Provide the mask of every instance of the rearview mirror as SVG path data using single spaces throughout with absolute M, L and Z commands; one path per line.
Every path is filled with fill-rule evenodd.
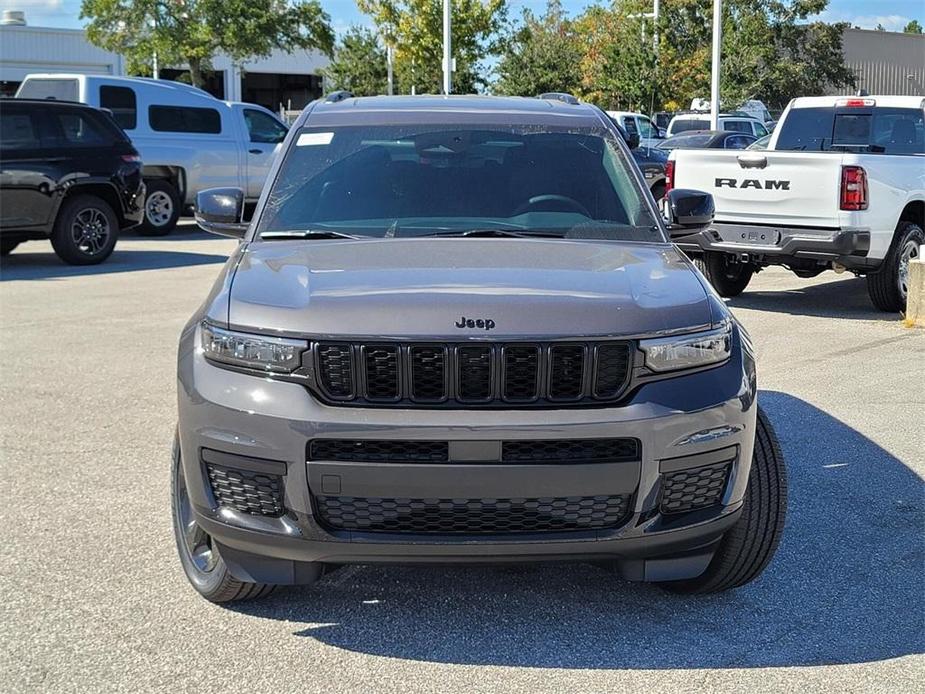
M 669 214 L 670 230 L 682 230 L 693 231 L 708 225 L 713 221 L 715 210 L 712 194 L 700 191 L 688 189 L 673 189 L 667 195 L 667 207 Z
M 210 233 L 242 239 L 249 225 L 243 221 L 244 211 L 244 192 L 238 188 L 214 188 L 201 191 L 196 195 L 195 219 L 200 228 Z

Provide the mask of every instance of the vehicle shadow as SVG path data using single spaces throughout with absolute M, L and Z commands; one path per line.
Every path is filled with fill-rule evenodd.
M 923 481 L 902 462 L 857 431 L 800 399 L 779 392 L 762 392 L 761 401 L 778 430 L 790 473 L 789 513 L 784 538 L 776 558 L 757 582 L 721 595 L 684 597 L 666 594 L 657 587 L 622 582 L 604 569 L 586 565 L 444 568 L 354 566 L 334 572 L 311 588 L 287 588 L 260 602 L 239 604 L 231 608 L 254 617 L 302 623 L 294 633 L 346 650 L 396 658 L 442 663 L 590 669 L 743 668 L 868 662 L 923 652 Z
M 853 277 L 849 279 L 836 278 L 833 274 L 833 279 L 827 283 L 810 284 L 794 289 L 771 290 L 749 289 L 737 297 L 726 300 L 730 307 L 800 315 L 855 320 L 899 321 L 899 314 L 880 311 L 873 307 L 868 296 L 866 279 Z
M 18 280 L 45 280 L 90 275 L 97 275 L 223 263 L 228 259 L 226 255 L 160 250 L 122 250 L 117 246 L 111 257 L 99 265 L 83 266 L 74 266 L 65 264 L 51 251 L 41 252 L 15 251 L 0 262 L 0 282 Z

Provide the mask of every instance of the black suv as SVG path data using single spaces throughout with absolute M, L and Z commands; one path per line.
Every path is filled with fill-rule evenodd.
M 144 193 L 140 157 L 126 135 L 106 112 L 82 104 L 20 99 L 0 102 L 0 255 L 7 255 L 23 241 L 49 238 L 57 255 L 67 263 L 81 265 L 100 263 L 112 253 L 120 230 L 138 225 L 142 221 Z

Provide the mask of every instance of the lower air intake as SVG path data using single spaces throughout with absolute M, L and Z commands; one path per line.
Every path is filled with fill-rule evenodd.
M 473 534 L 547 532 L 614 528 L 621 524 L 628 512 L 630 496 L 626 495 L 602 496 L 589 497 L 531 498 L 426 498 L 422 499 L 400 498 L 362 498 L 338 496 L 316 496 L 315 500 L 321 521 L 331 529 L 398 533 Z
M 683 512 L 711 506 L 719 503 L 725 490 L 731 463 L 725 462 L 720 464 L 700 467 L 671 473 L 664 475 L 662 485 L 662 497 L 660 505 L 661 512 L 666 514 Z
M 206 464 L 207 471 L 213 495 L 218 504 L 251 515 L 271 517 L 280 517 L 286 512 L 283 503 L 281 476 L 244 470 L 211 464 Z

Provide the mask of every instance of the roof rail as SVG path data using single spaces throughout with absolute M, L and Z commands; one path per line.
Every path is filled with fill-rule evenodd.
M 572 105 L 576 105 L 580 103 L 578 99 L 574 95 L 562 92 L 547 92 L 539 95 L 538 98 L 546 100 L 553 100 L 558 101 Z
M 345 90 L 339 90 L 330 93 L 323 98 L 324 103 L 336 103 L 354 97 L 352 92 Z

